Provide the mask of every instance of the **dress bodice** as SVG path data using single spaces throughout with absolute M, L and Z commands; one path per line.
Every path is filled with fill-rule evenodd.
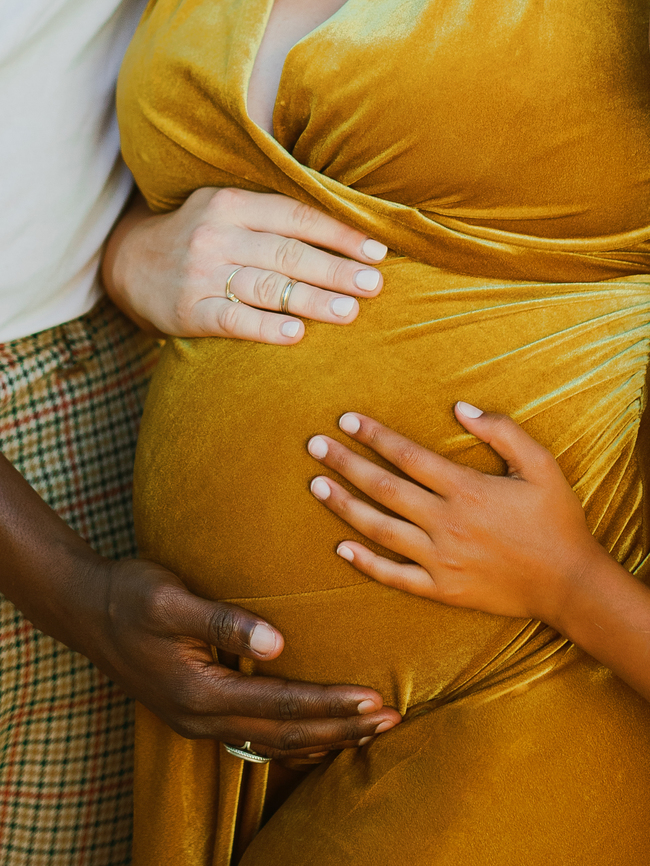
M 581 280 L 647 272 L 650 229 L 650 58 L 648 48 L 649 0 L 555 0 L 549 3 L 444 0 L 351 0 L 292 48 L 285 61 L 274 113 L 275 139 L 251 122 L 246 109 L 248 82 L 273 0 L 156 0 L 150 3 L 122 69 L 118 98 L 125 158 L 151 204 L 158 209 L 176 208 L 199 185 L 230 185 L 285 193 L 316 205 L 374 235 L 402 253 L 461 272 L 544 279 Z
M 504 471 L 493 452 L 458 425 L 451 408 L 458 399 L 510 415 L 554 454 L 585 507 L 589 528 L 617 560 L 644 579 L 650 571 L 644 502 L 645 453 L 639 439 L 650 348 L 650 67 L 648 56 L 648 0 L 352 0 L 290 50 L 283 68 L 271 136 L 251 121 L 246 109 L 248 83 L 273 0 L 157 0 L 150 4 L 126 59 L 118 92 L 125 157 L 151 204 L 160 210 L 176 207 L 198 186 L 225 185 L 279 192 L 316 206 L 389 245 L 396 254 L 380 264 L 385 286 L 349 329 L 310 321 L 305 339 L 291 348 L 218 338 L 168 340 L 147 399 L 135 470 L 135 517 L 141 554 L 172 569 L 199 596 L 231 601 L 273 623 L 285 637 L 285 650 L 271 662 L 242 661 L 242 671 L 313 682 L 370 684 L 408 717 L 385 738 L 327 761 L 266 825 L 242 862 L 345 864 L 353 862 L 476 863 L 547 863 L 550 838 L 561 862 L 616 863 L 621 843 L 630 848 L 621 863 L 647 863 L 649 844 L 638 805 L 648 801 L 647 711 L 604 668 L 589 662 L 548 626 L 438 604 L 372 582 L 334 554 L 339 541 L 362 538 L 314 500 L 307 485 L 319 469 L 304 446 L 314 432 L 341 438 L 335 420 L 346 410 L 368 414 L 438 453 L 482 471 Z M 136 796 L 140 817 L 133 861 L 140 866 L 161 862 L 230 865 L 234 838 L 242 850 L 267 812 L 266 787 L 214 742 L 184 740 L 152 716 L 139 716 Z M 518 825 L 510 820 L 524 800 L 532 809 Z M 306 805 L 307 818 L 293 825 L 295 801 Z M 605 848 L 598 833 L 607 824 L 615 847 Z M 621 772 L 640 767 L 641 782 L 633 784 Z M 548 769 L 559 760 L 562 772 L 549 784 Z M 539 791 L 550 797 L 548 812 L 539 811 Z M 314 826 L 324 842 L 312 857 Z M 279 825 L 277 848 L 263 845 Z M 486 825 L 478 846 L 472 836 Z

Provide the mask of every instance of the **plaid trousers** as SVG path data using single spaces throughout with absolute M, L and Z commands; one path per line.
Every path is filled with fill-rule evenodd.
M 130 863 L 132 795 L 133 703 L 85 658 L 35 629 L 9 601 L 0 596 L 0 866 L 117 866 Z M 131 477 L 137 431 L 147 385 L 159 352 L 156 342 L 142 333 L 105 298 L 87 316 L 29 337 L 0 345 L 0 450 L 65 521 L 104 556 L 119 558 L 135 555 L 131 510 Z

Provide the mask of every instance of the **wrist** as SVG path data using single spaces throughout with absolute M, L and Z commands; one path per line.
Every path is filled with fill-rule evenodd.
M 637 585 L 637 581 L 595 540 L 592 547 L 572 570 L 565 583 L 565 591 L 557 610 L 556 621 L 550 624 L 573 642 L 591 652 L 618 601 Z
M 81 544 L 67 540 L 53 544 L 47 558 L 50 564 L 47 583 L 39 587 L 32 581 L 28 580 L 27 585 L 32 587 L 18 605 L 29 620 L 38 628 L 76 651 L 89 656 L 98 635 L 103 629 L 103 611 L 106 606 L 106 582 L 101 579 L 110 563 L 96 553 L 80 539 Z
M 146 280 L 146 274 L 141 274 L 143 253 L 147 248 L 146 235 L 143 234 L 149 223 L 156 219 L 156 215 L 149 209 L 142 196 L 138 192 L 129 208 L 115 225 L 106 243 L 103 256 L 101 273 L 104 287 L 111 300 L 144 331 L 159 336 L 163 336 L 142 310 L 138 309 L 137 298 L 129 288 Z

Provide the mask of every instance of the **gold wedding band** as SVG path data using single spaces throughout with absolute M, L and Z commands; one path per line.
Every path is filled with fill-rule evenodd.
M 246 741 L 243 747 L 240 748 L 223 742 L 224 747 L 228 753 L 243 760 L 255 763 L 262 764 L 270 762 L 271 758 L 262 756 L 252 750 L 250 741 Z
M 284 314 L 289 314 L 288 303 L 289 305 L 289 299 L 292 291 L 298 280 L 289 279 L 282 292 L 280 300 L 280 312 Z
M 241 303 L 241 300 L 230 290 L 231 282 L 233 278 L 239 271 L 243 269 L 243 266 L 238 267 L 231 273 L 226 282 L 225 291 L 225 295 L 227 299 L 233 302 L 237 303 Z

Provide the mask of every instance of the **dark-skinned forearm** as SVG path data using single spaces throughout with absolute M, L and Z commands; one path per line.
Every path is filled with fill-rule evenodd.
M 102 560 L 41 498 L 4 456 L 0 454 L 0 576 L 0 591 L 19 608 L 28 619 L 41 630 L 74 648 L 82 651 L 78 616 L 82 615 L 89 601 L 88 590 L 94 566 Z

